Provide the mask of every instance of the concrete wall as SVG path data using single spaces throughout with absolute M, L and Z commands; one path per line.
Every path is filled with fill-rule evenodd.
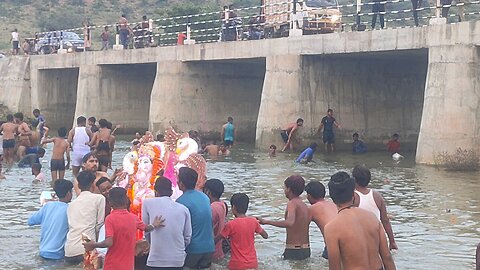
M 156 64 L 135 64 L 133 65 L 105 65 L 81 66 L 78 85 L 75 116 L 94 116 L 98 119 L 104 118 L 110 121 L 115 125 L 119 124 L 124 127 L 118 132 L 129 133 L 139 130 L 146 130 L 148 126 L 150 103 L 150 97 L 155 78 L 156 70 Z
M 151 98 L 150 123 L 150 130 L 163 132 L 167 127 L 171 126 L 182 131 L 197 130 L 202 134 L 220 137 L 219 133 L 228 116 L 233 116 L 236 127 L 238 138 L 244 141 L 254 141 L 256 125 L 265 70 L 265 63 L 263 59 L 253 59 L 249 61 L 214 62 L 191 62 L 187 63 L 177 62 L 158 62 L 157 74 Z
M 77 85 L 79 73 L 79 68 L 66 68 L 64 69 L 56 69 L 38 70 L 36 73 L 36 91 L 35 95 L 32 95 L 32 107 L 38 108 L 45 117 L 46 118 L 48 127 L 55 129 L 62 126 L 70 127 L 74 118 L 77 90 Z
M 477 46 L 460 45 L 452 45 L 436 46 L 429 49 L 429 56 L 428 75 L 422 119 L 416 157 L 417 163 L 435 164 L 435 155 L 445 151 L 454 154 L 457 148 L 480 151 L 480 90 L 479 50 Z
M 419 130 L 422 112 L 424 88 L 426 78 L 427 60 L 426 51 L 404 53 L 400 52 L 390 53 L 360 55 L 356 54 L 324 56 L 305 56 L 301 57 L 289 56 L 267 59 L 267 72 L 265 86 L 263 91 L 261 115 L 258 120 L 262 122 L 262 127 L 257 130 L 257 142 L 259 146 L 264 147 L 274 143 L 282 145 L 278 132 L 282 126 L 301 117 L 306 121 L 301 134 L 304 139 L 304 144 L 314 141 L 320 142 L 322 138 L 313 136 L 328 108 L 332 108 L 336 119 L 342 125 L 342 129 L 336 130 L 336 142 L 338 146 L 349 149 L 352 133 L 358 132 L 371 150 L 384 149 L 383 142 L 393 134 L 399 132 L 404 150 L 415 149 Z
M 30 62 L 28 57 L 10 57 L 6 59 L 0 59 L 0 103 L 8 107 L 10 111 L 15 112 L 19 111 L 24 112 L 31 112 L 31 100 L 30 96 L 31 92 L 30 81 Z

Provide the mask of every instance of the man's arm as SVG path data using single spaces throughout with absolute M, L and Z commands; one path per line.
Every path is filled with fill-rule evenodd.
M 377 204 L 380 204 L 376 206 L 378 206 L 380 211 L 380 219 L 383 226 L 388 236 L 390 249 L 398 249 L 398 248 L 395 241 L 392 227 L 389 218 L 387 214 L 385 202 L 383 198 L 379 192 L 374 190 L 374 198 Z
M 323 121 L 322 121 L 318 128 L 318 129 L 315 134 L 319 134 L 324 126 L 323 123 Z
M 90 147 L 95 146 L 96 146 L 97 137 L 98 133 L 95 133 L 88 144 Z
M 192 235 L 191 218 L 189 211 L 188 210 L 185 212 L 186 216 L 184 226 L 183 234 L 185 246 L 186 247 L 190 244 Z
M 28 225 L 31 226 L 36 225 L 40 225 L 41 223 L 42 222 L 44 209 L 46 207 L 42 207 L 41 209 L 30 216 L 30 217 L 27 222 Z
M 95 249 L 96 248 L 110 248 L 113 244 L 113 237 L 106 237 L 104 241 L 100 242 L 94 242 L 94 241 L 83 243 L 84 246 L 86 251 L 91 251 Z
M 68 134 L 67 138 L 67 142 L 71 145 L 73 141 L 74 133 L 74 129 L 71 129 Z
M 48 139 L 47 140 L 46 136 L 44 136 L 41 141 L 40 144 L 46 144 L 54 142 L 55 139 L 54 138 Z
M 70 153 L 70 144 L 67 143 L 67 145 L 65 153 L 67 161 L 66 169 L 68 170 L 70 166 L 70 160 L 71 162 Z
M 329 270 L 340 270 L 342 269 L 341 260 L 341 256 L 340 252 L 339 241 L 335 232 L 335 228 L 332 227 L 330 223 L 325 226 L 325 232 L 324 237 L 328 252 L 328 256 Z
M 293 204 L 294 203 L 289 202 L 287 205 L 287 216 L 285 220 L 279 221 L 275 221 L 265 220 L 261 218 L 259 218 L 260 225 L 261 224 L 270 225 L 283 228 L 289 228 L 293 226 L 295 221 L 295 214 L 296 216 L 295 208 Z
M 379 245 L 379 250 L 383 265 L 385 270 L 396 270 L 396 267 L 390 252 L 385 235 L 385 231 L 383 227 L 380 223 L 378 223 L 379 239 L 380 240 Z M 329 254 L 329 258 L 330 256 L 330 251 L 327 245 L 327 247 Z
M 90 129 L 88 128 L 84 129 L 86 130 L 86 132 L 90 139 L 92 139 L 94 135 Z

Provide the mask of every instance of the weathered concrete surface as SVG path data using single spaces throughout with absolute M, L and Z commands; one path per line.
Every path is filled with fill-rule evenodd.
M 479 48 L 472 45 L 457 45 L 432 46 L 429 50 L 428 78 L 425 93 L 425 99 L 416 156 L 416 162 L 430 164 L 435 164 L 435 155 L 444 151 L 454 153 L 457 148 L 479 151 L 480 133 L 480 87 L 478 79 L 480 75 L 479 66 Z
M 151 63 L 149 64 L 121 65 L 81 66 L 79 75 L 78 88 L 76 103 L 75 118 L 82 115 L 87 117 L 94 116 L 98 119 L 105 118 L 116 125 L 118 124 L 122 126 L 121 132 L 129 133 L 141 130 L 145 130 L 148 126 L 150 102 L 150 97 L 155 78 L 156 70 L 156 64 Z
M 30 93 L 30 62 L 28 57 L 12 57 L 5 59 L 0 59 L 0 103 L 8 107 L 10 111 L 15 112 L 19 111 L 24 112 L 31 112 Z
M 150 116 L 150 129 L 156 132 L 159 131 L 163 132 L 167 127 L 172 126 L 181 131 L 197 130 L 202 134 L 219 135 L 222 126 L 226 121 L 228 116 L 233 116 L 238 138 L 245 141 L 254 141 L 255 137 L 256 124 L 265 70 L 265 64 L 263 59 L 254 59 L 248 62 L 242 61 L 189 63 L 175 62 L 158 62 L 157 74 L 151 97 Z
M 73 121 L 76 103 L 77 86 L 79 70 L 78 68 L 66 68 L 62 69 L 36 70 L 32 76 L 34 78 L 32 87 L 34 95 L 32 95 L 32 107 L 40 109 L 47 120 L 47 125 L 49 128 L 56 129 L 60 127 L 70 127 Z

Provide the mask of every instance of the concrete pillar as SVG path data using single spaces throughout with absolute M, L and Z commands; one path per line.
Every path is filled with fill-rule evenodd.
M 31 107 L 30 62 L 30 57 L 10 57 L 0 61 L 0 103 L 9 108 L 10 111 L 15 112 L 23 112 L 29 115 L 32 111 Z
M 266 70 L 264 83 L 262 92 L 260 108 L 258 116 L 256 134 L 256 145 L 260 148 L 268 148 L 271 144 L 275 144 L 279 150 L 283 147 L 283 141 L 281 140 L 280 133 L 282 126 L 291 122 L 295 122 L 298 117 L 303 117 L 300 96 L 302 85 L 301 76 L 302 78 L 302 57 L 298 55 L 284 55 L 280 56 L 272 56 L 266 58 Z
M 435 164 L 435 154 L 446 151 L 453 154 L 457 148 L 479 150 L 480 116 L 480 91 L 478 82 L 479 74 L 478 48 L 474 46 L 456 44 L 449 46 L 439 46 L 429 48 L 429 61 L 423 111 L 416 157 L 416 163 Z
M 213 62 L 182 62 L 178 61 L 164 62 L 157 62 L 157 73 L 151 97 L 150 112 L 150 129 L 155 132 L 162 132 L 170 126 L 182 131 L 197 130 L 203 135 L 219 140 L 222 125 L 227 121 L 227 117 L 233 116 L 239 141 L 254 141 L 256 125 L 265 70 L 263 59 L 258 59 L 247 63 L 243 61 Z

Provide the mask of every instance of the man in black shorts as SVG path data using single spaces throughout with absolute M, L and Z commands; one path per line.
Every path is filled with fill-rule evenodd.
M 325 152 L 329 152 L 328 145 L 332 146 L 331 147 L 331 151 L 334 152 L 335 148 L 334 146 L 335 142 L 335 138 L 333 130 L 333 126 L 334 124 L 337 128 L 341 128 L 340 124 L 339 124 L 333 116 L 333 110 L 328 108 L 327 112 L 327 116 L 323 117 L 321 121 L 321 123 L 317 131 L 318 134 L 322 129 L 323 127 L 323 140 L 325 147 Z

